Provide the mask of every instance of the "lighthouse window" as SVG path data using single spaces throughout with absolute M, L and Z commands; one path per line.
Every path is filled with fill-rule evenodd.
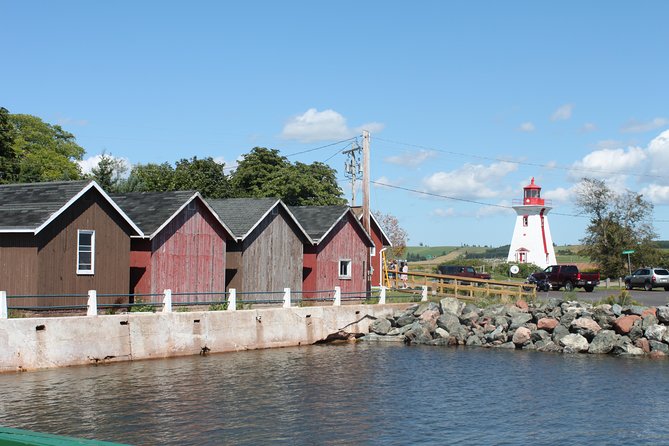
M 523 226 L 526 227 L 528 226 L 528 216 L 526 215 L 524 215 L 522 219 L 523 223 Z

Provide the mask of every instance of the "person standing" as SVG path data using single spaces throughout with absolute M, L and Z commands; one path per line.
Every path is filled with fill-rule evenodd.
M 401 265 L 401 273 L 400 278 L 402 282 L 402 286 L 403 290 L 408 288 L 407 284 L 408 278 L 408 266 L 406 262 L 402 262 Z

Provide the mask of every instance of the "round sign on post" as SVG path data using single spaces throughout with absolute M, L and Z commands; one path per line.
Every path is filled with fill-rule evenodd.
M 511 275 L 512 274 L 517 274 L 519 271 L 519 267 L 516 265 L 512 265 L 510 268 Z

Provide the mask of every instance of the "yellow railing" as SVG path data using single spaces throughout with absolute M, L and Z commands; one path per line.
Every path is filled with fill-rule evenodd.
M 412 272 L 403 273 L 397 270 L 387 270 L 390 286 L 395 289 L 402 289 L 403 285 L 400 275 L 407 274 L 407 288 L 427 286 L 429 294 L 451 296 L 463 299 L 471 299 L 497 297 L 509 297 L 534 301 L 536 297 L 536 290 L 534 286 L 517 282 L 489 280 L 437 274 L 432 273 Z

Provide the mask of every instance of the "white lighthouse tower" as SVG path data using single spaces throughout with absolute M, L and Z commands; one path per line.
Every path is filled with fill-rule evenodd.
M 517 218 L 507 260 L 508 262 L 527 263 L 532 263 L 544 268 L 549 265 L 557 264 L 547 216 L 548 212 L 552 209 L 550 201 L 548 203 L 541 196 L 541 187 L 535 184 L 533 177 L 531 183 L 524 187 L 524 194 L 522 200 L 513 199 L 513 207 L 517 214 Z

